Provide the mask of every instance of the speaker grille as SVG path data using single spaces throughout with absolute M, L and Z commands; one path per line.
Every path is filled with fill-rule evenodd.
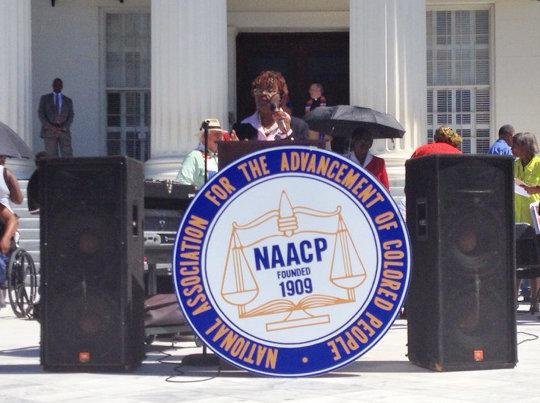
M 419 365 L 438 370 L 481 369 L 515 366 L 517 358 L 514 299 L 515 263 L 513 196 L 513 159 L 507 157 L 452 155 L 433 155 L 407 161 L 406 169 L 407 224 L 411 238 L 413 265 L 410 288 L 406 303 L 407 310 L 409 359 Z
M 56 370 L 127 369 L 141 362 L 144 352 L 142 253 L 143 243 L 140 217 L 133 212 L 143 211 L 143 184 L 142 165 L 136 161 L 121 157 L 45 160 L 40 166 L 40 191 L 42 195 L 41 236 L 43 317 L 42 322 L 42 362 L 45 368 Z

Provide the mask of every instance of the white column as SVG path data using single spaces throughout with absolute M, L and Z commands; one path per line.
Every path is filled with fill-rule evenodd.
M 350 56 L 351 104 L 365 106 L 391 114 L 403 125 L 406 131 L 404 138 L 397 140 L 377 140 L 373 147 L 373 152 L 385 159 L 390 180 L 392 195 L 402 195 L 405 176 L 404 163 L 423 140 L 426 130 L 426 15 L 425 0 L 350 0 Z
M 238 28 L 233 26 L 228 26 L 228 32 L 227 45 L 228 61 L 227 65 L 228 71 L 228 89 L 237 89 L 236 70 L 236 40 L 238 33 Z M 237 109 L 237 95 L 235 90 L 230 90 L 228 98 L 228 122 L 229 124 L 228 129 L 232 128 L 232 125 L 238 120 L 238 116 L 236 115 Z
M 0 120 L 9 126 L 33 149 L 32 141 L 31 84 L 31 11 L 30 0 L 19 0 L 17 1 L 0 1 L 0 24 L 1 28 L 0 39 L 0 88 L 2 92 L 0 99 Z M 34 161 L 9 159 L 8 164 L 14 171 L 19 179 L 27 178 L 34 168 Z
M 227 29 L 226 0 L 153 0 L 151 3 L 152 45 L 151 102 L 151 159 L 145 163 L 146 177 L 157 179 L 174 179 L 184 156 L 192 150 L 198 143 L 197 133 L 203 120 L 212 117 L 218 118 L 226 128 L 227 122 Z

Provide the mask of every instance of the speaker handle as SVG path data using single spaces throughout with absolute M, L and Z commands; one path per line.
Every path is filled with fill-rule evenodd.
M 416 201 L 416 235 L 418 240 L 426 240 L 427 238 L 428 225 L 427 214 L 427 200 L 424 198 L 418 198 Z
M 134 236 L 138 236 L 139 234 L 139 209 L 137 204 L 133 204 L 132 207 L 132 235 Z

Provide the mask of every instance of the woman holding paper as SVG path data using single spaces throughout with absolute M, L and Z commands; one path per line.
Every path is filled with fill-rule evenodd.
M 527 132 L 515 134 L 512 138 L 512 152 L 516 159 L 514 163 L 514 175 L 517 184 L 525 190 L 528 196 L 515 192 L 515 222 L 524 222 L 533 225 L 530 208 L 530 204 L 540 199 L 540 159 L 536 154 L 538 151 L 538 146 L 534 135 Z M 538 279 L 534 277 L 531 281 L 531 297 L 536 296 L 538 288 Z M 537 302 L 533 305 L 531 304 L 530 311 L 533 313 L 539 311 Z M 518 280 L 518 290 L 519 288 L 519 278 Z

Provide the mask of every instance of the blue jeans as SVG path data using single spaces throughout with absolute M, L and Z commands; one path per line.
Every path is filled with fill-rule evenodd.
M 0 251 L 0 287 L 6 288 L 7 284 L 7 265 L 9 260 L 9 256 L 4 254 Z

